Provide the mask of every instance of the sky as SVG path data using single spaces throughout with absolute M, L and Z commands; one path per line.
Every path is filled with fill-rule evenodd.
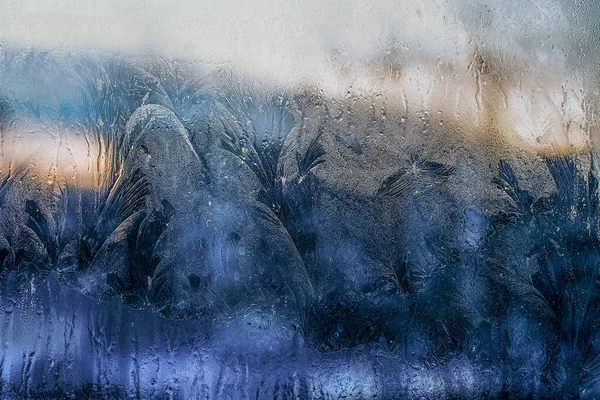
M 333 97 L 345 96 L 349 88 L 368 92 L 387 91 L 420 106 L 458 107 L 478 125 L 490 113 L 505 124 L 505 130 L 518 133 L 521 138 L 534 145 L 542 138 L 563 142 L 566 134 L 578 138 L 589 134 L 591 121 L 585 100 L 597 98 L 599 25 L 600 7 L 596 1 L 554 0 L 301 0 L 290 1 L 272 0 L 169 1 L 163 0 L 0 0 L 0 45 L 74 51 L 108 51 L 129 54 L 157 54 L 198 61 L 215 68 L 231 69 L 293 88 L 309 83 Z M 393 75 L 395 69 L 401 73 L 381 79 L 381 71 Z
M 574 38 L 592 31 L 595 25 L 582 5 L 538 0 L 521 1 L 393 0 L 334 0 L 330 1 L 308 0 L 297 1 L 263 0 L 251 1 L 229 0 L 212 1 L 120 0 L 0 0 L 0 37 L 5 43 L 56 48 L 95 48 L 138 52 L 158 49 L 172 55 L 193 58 L 212 63 L 241 65 L 250 70 L 257 70 L 279 79 L 296 79 L 338 67 L 337 63 L 368 64 L 393 47 L 421 55 L 468 62 L 473 47 L 495 48 L 525 58 L 535 57 L 538 61 L 554 65 L 564 63 Z

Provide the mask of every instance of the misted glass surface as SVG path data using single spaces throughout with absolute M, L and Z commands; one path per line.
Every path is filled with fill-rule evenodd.
M 233 399 L 600 398 L 600 125 L 600 4 L 595 1 L 414 0 L 346 1 L 182 1 L 0 0 L 0 397 L 7 399 Z

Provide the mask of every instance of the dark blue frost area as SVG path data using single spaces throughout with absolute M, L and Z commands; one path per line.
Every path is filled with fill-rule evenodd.
M 508 151 L 491 152 L 463 138 L 453 126 L 410 115 L 401 136 L 384 125 L 394 116 L 377 117 L 366 107 L 353 118 L 368 118 L 376 134 L 349 133 L 333 111 L 340 103 L 311 88 L 295 91 L 256 84 L 249 77 L 209 73 L 197 65 L 158 58 L 131 59 L 113 55 L 95 56 L 2 48 L 0 96 L 0 397 L 8 399 L 118 399 L 123 398 L 210 399 L 577 398 L 600 398 L 600 255 L 598 159 L 594 152 L 535 155 Z M 87 169 L 77 164 L 77 146 L 82 146 Z M 51 149 L 58 149 L 49 169 L 42 162 Z M 431 125 L 431 137 L 421 137 L 422 125 Z

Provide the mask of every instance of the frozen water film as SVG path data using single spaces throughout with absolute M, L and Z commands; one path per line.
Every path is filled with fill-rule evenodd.
M 595 1 L 473 1 L 445 0 L 293 2 L 262 0 L 249 4 L 229 0 L 214 2 L 0 0 L 0 399 L 384 399 L 419 398 L 600 398 L 600 211 L 599 116 L 600 8 Z

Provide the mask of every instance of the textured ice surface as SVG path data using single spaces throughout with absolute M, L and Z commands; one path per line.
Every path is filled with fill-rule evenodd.
M 0 46 L 0 398 L 353 399 L 442 398 L 600 398 L 600 208 L 598 149 L 597 5 L 584 2 L 499 2 L 419 1 L 290 6 L 258 2 L 255 8 L 181 3 L 166 13 L 157 3 L 133 10 L 112 4 L 68 13 L 69 1 L 56 2 L 57 14 L 35 13 L 35 1 L 14 8 L 0 3 Z M 129 18 L 114 18 L 110 34 L 99 23 L 119 11 Z M 53 17 L 58 22 L 52 36 L 39 34 Z M 149 36 L 136 47 L 133 31 Z M 23 33 L 21 21 L 31 17 L 31 29 Z M 159 37 L 174 38 L 171 48 Z

